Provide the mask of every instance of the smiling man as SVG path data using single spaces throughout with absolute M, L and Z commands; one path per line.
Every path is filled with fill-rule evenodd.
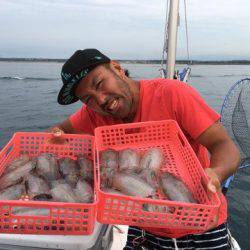
M 221 193 L 221 184 L 225 179 L 236 171 L 239 161 L 239 152 L 219 121 L 220 116 L 208 106 L 197 92 L 190 86 L 177 80 L 161 79 L 144 80 L 136 81 L 126 76 L 124 69 L 116 62 L 111 60 L 96 49 L 77 50 L 66 62 L 62 68 L 62 75 L 63 86 L 58 96 L 58 102 L 63 105 L 71 104 L 79 100 L 83 102 L 83 106 L 65 121 L 53 127 L 48 131 L 58 133 L 79 133 L 94 134 L 94 129 L 99 126 L 126 123 L 173 119 L 177 121 L 205 170 L 210 178 L 208 192 L 218 192 L 221 198 L 221 207 L 217 217 L 215 218 L 214 227 L 203 233 L 174 230 L 168 230 L 156 228 L 143 228 L 129 227 L 126 249 L 133 249 L 137 238 L 144 234 L 144 247 L 151 249 L 169 249 L 177 247 L 184 249 L 230 249 L 229 239 L 226 222 L 227 218 L 227 205 L 225 197 Z M 208 150 L 210 154 L 209 159 Z

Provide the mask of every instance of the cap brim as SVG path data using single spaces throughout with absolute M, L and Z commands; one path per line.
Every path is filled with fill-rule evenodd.
M 67 85 L 69 84 L 64 84 L 61 89 L 58 95 L 58 96 L 57 100 L 59 104 L 64 105 L 68 105 L 76 102 L 80 99 L 76 97 L 71 94 L 68 93 L 69 86 Z M 74 86 L 72 86 L 72 90 L 73 90 Z M 67 88 L 67 92 L 66 90 Z M 70 91 L 72 92 L 74 91 Z

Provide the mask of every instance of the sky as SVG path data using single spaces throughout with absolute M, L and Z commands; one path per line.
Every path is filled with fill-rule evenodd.
M 167 0 L 126 0 L 122 1 L 114 0 L 0 0 L 0 57 L 62 58 L 69 58 L 77 49 L 96 48 L 114 59 L 161 59 L 164 37 L 164 31 Z M 250 60 L 250 0 L 186 0 L 187 6 L 187 17 L 190 58 L 194 60 L 234 60 L 239 59 Z M 180 25 L 178 31 L 177 59 L 187 59 L 185 27 L 184 0 L 180 0 Z

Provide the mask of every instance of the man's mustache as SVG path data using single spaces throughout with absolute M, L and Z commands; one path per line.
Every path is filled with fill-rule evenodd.
M 116 99 L 119 98 L 115 95 L 110 96 L 106 97 L 104 101 L 100 106 L 102 110 L 106 111 L 108 106 L 108 105 L 112 99 Z

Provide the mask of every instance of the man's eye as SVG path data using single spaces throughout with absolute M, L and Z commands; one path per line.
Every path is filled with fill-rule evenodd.
M 86 105 L 87 104 L 89 103 L 91 98 L 87 98 L 85 101 Z
M 82 98 L 81 100 L 83 103 L 88 104 L 88 103 L 90 99 L 91 98 Z
M 96 85 L 96 89 L 99 89 L 101 87 L 102 83 L 102 81 L 99 81 Z

